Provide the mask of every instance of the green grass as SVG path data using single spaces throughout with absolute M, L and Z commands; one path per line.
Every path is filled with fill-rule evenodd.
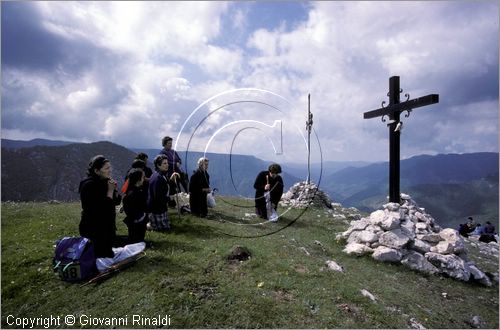
M 477 314 L 485 321 L 485 327 L 498 329 L 498 286 L 485 287 L 438 276 L 424 276 L 399 265 L 379 263 L 368 257 L 351 257 L 342 252 L 343 245 L 335 241 L 335 235 L 347 228 L 347 224 L 332 218 L 323 210 L 291 210 L 277 223 L 251 226 L 258 220 L 242 220 L 244 213 L 252 213 L 251 202 L 229 198 L 219 199 L 218 208 L 212 211 L 209 219 L 200 219 L 185 215 L 179 218 L 173 209 L 170 214 L 174 232 L 170 234 L 148 232 L 146 238 L 151 244 L 144 257 L 133 266 L 100 283 L 83 286 L 60 281 L 51 270 L 54 241 L 60 237 L 78 235 L 80 203 L 53 204 L 41 203 L 2 203 L 2 308 L 2 328 L 17 327 L 6 322 L 8 316 L 29 318 L 74 315 L 78 318 L 83 315 L 99 318 L 127 318 L 128 324 L 124 328 L 141 328 L 149 326 L 132 325 L 132 315 L 157 316 L 170 315 L 170 328 L 409 328 L 412 317 L 427 328 L 470 328 L 468 321 Z M 231 263 L 225 258 L 233 245 L 243 245 L 252 252 L 251 260 Z M 483 262 L 492 271 L 498 271 L 498 259 L 489 259 L 473 250 L 469 256 L 481 266 Z M 325 270 L 325 260 L 334 260 L 345 268 L 344 274 Z M 361 295 L 362 288 L 377 296 L 376 303 Z M 127 234 L 120 213 L 117 220 L 119 234 Z M 74 327 L 92 328 L 109 326 L 85 326 L 78 323 Z M 60 327 L 69 328 L 61 319 Z M 249 238 L 237 236 L 265 236 Z M 249 206 L 244 208 L 230 204 Z M 442 292 L 449 294 L 443 299 Z M 292 225 L 282 228 L 294 220 Z

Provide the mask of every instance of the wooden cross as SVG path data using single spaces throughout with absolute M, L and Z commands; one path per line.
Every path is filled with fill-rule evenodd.
M 431 94 L 411 100 L 409 100 L 409 94 L 404 94 L 407 98 L 405 102 L 400 102 L 400 94 L 402 91 L 400 88 L 400 76 L 394 76 L 389 78 L 389 105 L 384 108 L 385 100 L 381 108 L 364 113 L 364 119 L 367 119 L 382 116 L 382 121 L 387 122 L 383 117 L 388 116 L 389 120 L 388 127 L 389 127 L 390 149 L 389 186 L 389 202 L 400 203 L 400 133 L 402 125 L 400 118 L 400 112 L 407 111 L 405 117 L 409 117 L 411 111 L 416 108 L 434 104 L 439 102 L 439 94 Z

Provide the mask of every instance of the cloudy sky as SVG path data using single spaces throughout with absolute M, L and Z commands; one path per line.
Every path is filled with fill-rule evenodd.
M 309 93 L 314 117 L 312 147 L 313 159 L 385 161 L 388 157 L 388 128 L 379 118 L 363 120 L 363 113 L 380 107 L 387 98 L 389 76 L 401 76 L 402 101 L 406 92 L 413 98 L 433 93 L 441 95 L 439 104 L 417 109 L 404 122 L 401 140 L 402 158 L 420 154 L 498 151 L 499 111 L 499 1 L 325 2 L 5 2 L 1 2 L 2 138 L 25 140 L 40 138 L 87 142 L 107 140 L 129 147 L 159 148 L 162 136 L 174 136 L 179 150 L 246 153 L 265 159 L 304 161 L 306 157 L 305 128 Z

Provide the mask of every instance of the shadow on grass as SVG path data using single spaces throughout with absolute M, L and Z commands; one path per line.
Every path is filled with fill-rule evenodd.
M 161 239 L 159 240 L 154 237 L 147 237 L 146 239 L 148 246 L 146 249 L 146 254 L 149 250 L 151 254 L 152 253 L 160 253 L 165 256 L 171 255 L 176 253 L 180 253 L 191 252 L 199 251 L 200 249 L 194 242 L 192 243 L 188 241 L 183 242 L 176 240 L 165 240 Z
M 242 219 L 240 215 L 228 214 L 217 212 L 212 212 L 212 218 L 209 219 L 210 223 L 218 233 L 228 236 L 231 236 L 245 238 L 253 238 L 275 234 L 291 226 L 294 227 L 298 220 L 296 215 L 292 214 L 289 216 L 281 216 L 277 222 L 272 222 L 256 217 L 246 219 Z M 301 226 L 307 227 L 307 224 Z

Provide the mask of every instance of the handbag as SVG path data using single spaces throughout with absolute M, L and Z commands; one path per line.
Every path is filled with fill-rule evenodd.
M 87 238 L 83 237 L 64 237 L 56 242 L 55 252 L 53 260 L 53 268 L 61 280 L 72 282 L 77 282 L 88 279 L 97 274 L 96 259 L 94 253 L 93 243 Z

